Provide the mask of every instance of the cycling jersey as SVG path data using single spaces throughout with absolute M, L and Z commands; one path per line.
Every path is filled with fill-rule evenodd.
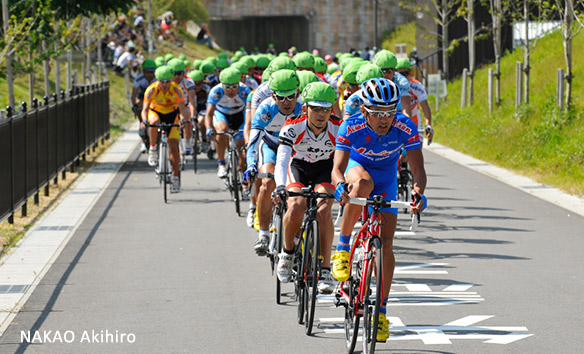
M 251 106 L 252 109 L 255 108 L 257 109 L 264 100 L 270 97 L 271 97 L 272 92 L 270 88 L 269 87 L 269 81 L 266 81 L 261 83 L 255 91 L 255 92 L 252 99 Z
M 144 98 L 144 95 L 147 88 L 153 83 L 157 81 L 158 80 L 154 77 L 153 76 L 153 80 L 149 82 L 145 77 L 143 73 L 140 73 L 136 78 L 133 83 L 133 88 L 138 90 L 137 91 L 137 96 L 136 96 L 141 102 Z
M 365 117 L 360 113 L 347 118 L 340 127 L 337 140 L 336 149 L 346 151 L 350 151 L 350 158 L 369 169 L 389 169 L 395 174 L 397 170 L 397 160 L 399 156 L 400 149 L 403 145 L 406 150 L 420 149 L 420 145 L 417 128 L 408 117 L 399 112 L 396 113 L 390 129 L 388 133 L 382 136 L 378 136 L 368 125 Z
M 181 88 L 182 89 L 185 100 L 185 106 L 189 107 L 188 106 L 189 104 L 188 91 L 191 90 L 195 90 L 195 84 L 193 80 L 189 78 L 185 77 L 184 76 L 179 84 L 178 84 Z
M 317 136 L 307 127 L 308 117 L 304 114 L 301 118 L 287 120 L 280 133 L 279 137 L 280 145 L 278 149 L 277 160 L 275 172 L 276 185 L 285 185 L 287 176 L 286 172 L 291 155 L 294 162 L 298 160 L 312 163 L 331 159 L 335 150 L 336 138 L 342 121 L 338 117 L 331 116 L 327 124 L 327 128 Z
M 251 89 L 249 90 L 254 90 L 258 88 L 259 85 L 258 84 L 256 80 L 251 77 L 247 75 L 246 76 L 245 84 Z
M 415 123 L 420 133 L 423 131 L 423 123 L 421 118 L 420 109 L 420 102 L 427 101 L 427 94 L 425 89 L 421 83 L 415 78 L 410 79 L 410 83 L 411 91 L 410 89 L 411 97 L 411 115 L 410 119 Z M 422 135 L 420 137 L 422 140 Z
M 207 100 L 209 92 L 211 88 L 209 84 L 206 82 L 204 82 L 200 91 L 195 90 L 196 102 L 197 104 L 196 108 L 198 113 L 204 112 L 206 109 Z
M 400 93 L 400 97 L 406 97 L 410 96 L 410 84 L 407 78 L 405 77 L 401 74 L 397 72 L 394 72 L 394 76 L 391 81 L 392 81 L 398 86 Z M 401 108 L 400 106 L 400 110 L 401 112 Z
M 239 89 L 237 94 L 233 98 L 229 98 L 226 94 L 221 84 L 214 86 L 209 93 L 207 104 L 216 106 L 216 110 L 226 115 L 232 115 L 243 111 L 245 107 L 245 103 L 250 91 L 248 87 L 241 83 L 239 83 Z
M 282 128 L 288 119 L 292 119 L 296 118 L 302 113 L 301 104 L 297 103 L 292 113 L 288 115 L 284 115 L 280 110 L 275 100 L 270 97 L 263 102 L 256 111 L 251 124 L 250 140 L 248 145 L 247 156 L 247 162 L 248 166 L 257 162 L 257 155 L 260 151 L 258 149 L 260 139 L 266 142 L 269 147 L 275 151 L 278 147 L 278 137 Z
M 156 81 L 147 88 L 144 97 L 144 102 L 150 104 L 150 109 L 151 109 L 159 113 L 166 114 L 171 112 L 177 109 L 181 103 L 184 103 L 184 96 L 180 87 L 172 81 L 168 90 L 165 94 L 159 87 L 159 81 Z
M 205 77 L 205 81 L 209 82 L 210 86 L 213 87 L 219 84 L 220 83 L 219 78 L 220 77 L 216 74 L 214 73 Z

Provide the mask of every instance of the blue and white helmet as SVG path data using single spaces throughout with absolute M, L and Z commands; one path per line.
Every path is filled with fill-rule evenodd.
M 393 106 L 398 104 L 400 97 L 399 89 L 393 82 L 384 78 L 374 78 L 369 80 L 368 80 L 361 84 L 361 95 L 366 106 Z

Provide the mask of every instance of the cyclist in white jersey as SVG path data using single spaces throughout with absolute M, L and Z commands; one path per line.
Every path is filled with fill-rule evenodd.
M 300 192 L 302 187 L 313 186 L 315 191 L 323 193 L 334 193 L 334 188 L 331 182 L 331 174 L 337 133 L 340 126 L 341 120 L 331 115 L 333 105 L 336 100 L 336 94 L 334 90 L 328 83 L 314 82 L 307 85 L 302 93 L 304 115 L 296 119 L 289 119 L 280 132 L 275 173 L 276 189 L 272 197 L 276 203 L 287 197 L 287 191 Z M 306 200 L 301 197 L 290 197 L 287 204 L 288 209 L 283 219 L 284 231 L 283 250 L 280 254 L 277 269 L 277 275 L 281 282 L 289 282 L 292 278 L 293 271 L 294 241 L 295 235 L 299 232 L 306 207 Z M 321 240 L 322 271 L 319 277 L 318 289 L 324 293 L 331 293 L 334 289 L 335 284 L 330 269 L 331 249 L 334 233 L 334 228 L 331 211 L 333 199 L 320 200 L 317 215 L 319 221 Z
M 423 140 L 423 132 L 425 133 L 430 143 L 433 139 L 434 131 L 431 125 L 432 120 L 430 107 L 428 103 L 428 97 L 425 89 L 423 85 L 411 75 L 412 67 L 408 58 L 401 58 L 397 60 L 396 71 L 405 77 L 410 81 L 412 114 L 409 118 L 417 125 L 421 143 Z M 422 109 L 425 120 L 425 130 L 420 112 L 420 106 Z
M 185 121 L 181 121 L 184 139 L 182 143 L 185 148 L 185 155 L 191 155 L 193 143 L 192 138 L 192 125 L 190 119 L 192 117 L 196 117 L 196 106 L 195 85 L 194 81 L 185 76 L 185 68 L 184 61 L 180 59 L 172 59 L 168 64 L 169 67 L 173 69 L 174 73 L 173 81 L 182 89 L 185 100 L 185 106 L 189 112 L 189 116 L 185 117 Z

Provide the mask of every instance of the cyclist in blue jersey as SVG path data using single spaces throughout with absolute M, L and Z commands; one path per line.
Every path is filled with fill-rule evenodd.
M 395 200 L 397 196 L 397 163 L 401 148 L 405 147 L 408 152 L 410 167 L 414 177 L 414 188 L 412 194 L 419 196 L 419 202 L 411 208 L 413 213 L 420 213 L 427 204 L 426 198 L 423 194 L 426 186 L 426 175 L 417 128 L 413 122 L 404 115 L 395 111 L 400 97 L 397 86 L 391 81 L 381 78 L 376 78 L 367 81 L 361 85 L 363 102 L 360 113 L 347 118 L 342 124 L 338 134 L 332 174 L 332 179 L 336 186 L 335 196 L 344 203 L 348 203 L 351 197 L 370 197 L 374 195 L 382 195 L 387 200 Z M 388 322 L 386 318 L 386 306 L 395 266 L 395 259 L 393 253 L 393 240 L 397 219 L 397 208 L 384 208 L 382 212 L 384 223 L 381 228 L 381 234 L 383 246 L 383 278 L 384 300 L 380 309 L 377 341 L 385 341 L 389 337 Z M 361 207 L 357 205 L 347 204 L 341 225 L 337 250 L 333 256 L 333 276 L 340 281 L 346 281 L 349 277 L 349 258 L 351 233 L 360 215 Z
M 397 108 L 397 111 L 402 113 L 411 118 L 410 89 L 410 85 L 408 79 L 396 72 L 397 59 L 393 53 L 384 49 L 375 54 L 373 61 L 373 63 L 380 67 L 386 79 L 391 81 L 396 84 L 399 89 L 400 99 L 400 103 Z
M 244 125 L 244 112 L 246 99 L 250 91 L 248 87 L 241 83 L 241 75 L 240 71 L 234 68 L 229 68 L 222 71 L 219 77 L 221 83 L 212 88 L 207 99 L 207 110 L 205 119 L 207 136 L 217 142 L 218 170 L 217 175 L 221 178 L 227 178 L 227 170 L 225 162 L 225 153 L 229 143 L 229 137 L 225 135 L 215 136 L 215 132 L 227 132 L 230 130 L 242 130 Z M 243 133 L 238 133 L 235 137 L 235 142 L 239 151 L 244 146 Z M 245 161 L 244 156 L 240 153 L 240 167 L 245 170 Z
M 276 153 L 279 144 L 278 139 L 281 129 L 287 119 L 294 119 L 302 113 L 301 105 L 297 102 L 299 79 L 295 71 L 285 69 L 273 73 L 269 81 L 269 86 L 272 92 L 272 96 L 263 102 L 258 108 L 252 121 L 249 143 L 247 147 L 247 169 L 244 174 L 244 180 L 250 180 L 252 175 L 256 174 L 258 170 L 263 173 L 274 173 L 276 158 Z M 272 211 L 271 193 L 276 187 L 274 180 L 270 178 L 263 178 L 257 199 L 257 216 L 259 223 L 259 236 L 253 248 L 259 256 L 265 255 L 268 249 L 269 235 L 269 227 Z

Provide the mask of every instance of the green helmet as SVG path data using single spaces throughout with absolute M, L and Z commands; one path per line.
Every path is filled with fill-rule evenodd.
M 225 59 L 218 59 L 216 62 L 216 67 L 221 69 L 225 69 L 225 68 L 229 67 L 229 64 L 227 60 Z
M 407 69 L 411 70 L 412 68 L 411 62 L 406 58 L 400 58 L 398 59 L 397 60 L 397 64 L 395 69 L 397 70 L 402 69 Z
M 298 89 L 300 81 L 298 76 L 294 70 L 283 69 L 272 73 L 272 74 L 269 80 L 269 87 L 276 95 L 284 97 L 289 96 L 295 93 Z
M 320 81 L 318 82 L 309 83 L 302 92 L 302 99 L 303 103 L 313 105 L 313 106 L 330 107 L 334 104 L 337 98 L 336 93 L 332 86 L 329 84 Z
M 289 57 L 289 54 L 286 52 L 281 52 L 277 55 L 280 57 Z
M 223 52 L 220 53 L 216 56 L 220 59 L 224 59 L 227 60 L 227 53 Z
M 205 61 L 209 61 L 213 63 L 213 66 L 214 64 L 217 68 L 217 64 L 218 58 L 213 56 L 212 56 L 205 58 Z
M 314 58 L 315 57 L 310 54 L 305 52 L 301 52 L 301 53 L 296 54 L 293 59 L 294 62 L 297 68 L 302 69 L 306 68 L 313 69 L 314 69 L 314 62 L 315 64 Z
M 152 70 L 157 68 L 157 65 L 155 61 L 150 59 L 148 59 L 143 62 L 142 67 L 143 70 Z
M 269 80 L 271 75 L 273 71 L 271 70 L 269 66 L 268 65 L 268 69 L 267 67 L 262 74 L 262 82 L 268 81 Z
M 164 58 L 165 62 L 167 62 L 167 64 L 170 60 L 174 59 L 174 55 L 171 53 L 167 53 Z
M 373 63 L 380 67 L 382 70 L 385 69 L 395 69 L 397 64 L 397 59 L 393 53 L 387 50 L 382 50 L 375 54 L 373 61 Z
M 360 67 L 356 75 L 356 81 L 359 85 L 368 80 L 374 78 L 383 78 L 383 73 L 379 67 L 377 65 L 373 64 L 365 64 Z
M 160 56 L 155 59 L 156 67 L 164 66 L 165 65 L 165 61 L 163 57 Z
M 274 72 L 283 69 L 296 70 L 296 66 L 293 61 L 293 60 L 288 57 L 280 57 L 276 58 L 272 61 L 271 62 L 268 67 Z
M 193 61 L 192 67 L 195 69 L 200 69 L 200 67 L 203 61 L 201 59 L 197 59 Z
M 342 72 L 343 81 L 349 84 L 357 84 L 357 72 L 359 71 L 360 67 L 364 65 L 362 61 L 354 61 L 347 65 Z
M 241 74 L 239 70 L 235 68 L 230 67 L 225 69 L 220 73 L 219 78 L 220 82 L 223 84 L 229 85 L 239 83 L 241 80 Z
M 196 82 L 199 81 L 203 81 L 204 79 L 204 74 L 199 70 L 191 70 L 188 74 L 189 78 Z
M 261 68 L 265 68 L 269 65 L 271 60 L 266 56 L 264 55 L 259 55 L 256 61 L 256 67 Z
M 315 72 L 320 73 L 322 73 L 326 72 L 327 68 L 327 67 L 326 63 L 324 59 L 320 57 L 315 57 L 315 62 L 314 66 Z
M 178 59 L 185 60 L 186 59 L 186 55 L 181 53 L 178 58 Z
M 315 73 L 310 71 L 298 71 L 297 74 L 299 78 L 300 83 L 299 86 L 299 90 L 301 91 L 310 83 L 314 82 L 318 82 L 319 80 Z
M 172 72 L 180 72 L 185 70 L 184 62 L 182 60 L 174 58 L 166 64 L 174 71 Z
M 241 74 L 248 74 L 249 70 L 248 66 L 247 65 L 244 61 L 239 61 L 235 63 L 230 66 L 240 71 Z
M 332 75 L 334 72 L 338 70 L 338 66 L 331 64 L 327 66 L 327 70 L 326 71 L 327 73 Z
M 252 68 L 256 66 L 256 64 L 254 58 L 251 56 L 247 55 L 240 58 L 240 61 L 243 61 L 249 67 L 247 68 Z
M 202 71 L 204 75 L 208 75 L 213 74 L 216 68 L 214 64 L 210 62 L 203 61 L 200 66 L 200 70 Z
M 161 80 L 169 80 L 173 79 L 174 75 L 174 71 L 168 66 L 162 66 L 158 68 L 157 68 L 155 72 L 155 75 L 156 79 Z

